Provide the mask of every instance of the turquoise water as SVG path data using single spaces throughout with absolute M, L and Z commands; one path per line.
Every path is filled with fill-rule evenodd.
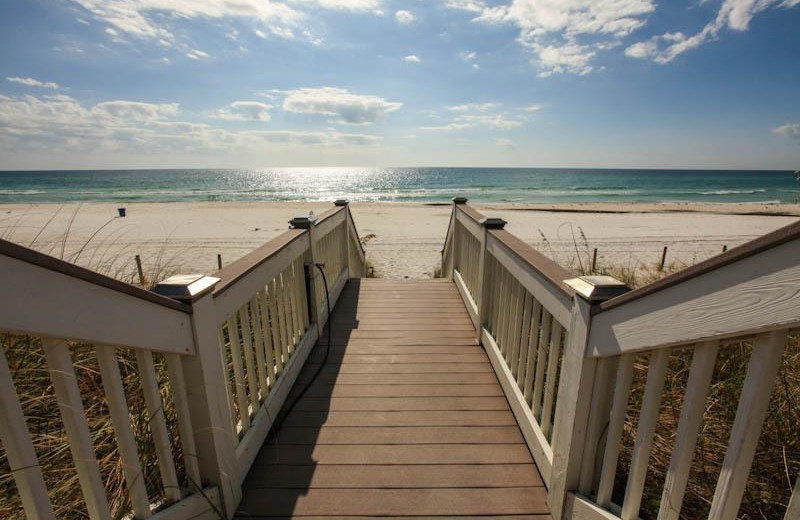
M 792 172 L 760 171 L 562 169 L 530 168 L 289 168 L 285 169 L 239 170 L 197 169 L 185 170 L 124 170 L 0 172 L 0 203 L 93 202 L 258 201 L 302 201 L 347 198 L 353 201 L 398 201 L 443 202 L 462 194 L 475 202 L 498 203 L 620 202 L 689 202 L 714 203 L 737 202 L 795 203 L 800 199 L 800 183 Z

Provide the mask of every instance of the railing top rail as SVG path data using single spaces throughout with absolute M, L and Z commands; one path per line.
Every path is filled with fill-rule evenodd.
M 573 296 L 575 292 L 573 288 L 565 284 L 564 281 L 575 277 L 575 274 L 539 252 L 534 248 L 506 230 L 496 230 L 490 229 L 489 234 L 499 241 L 511 252 L 538 272 L 551 283 L 553 287 L 569 298 Z M 455 211 L 460 211 L 478 224 L 486 217 L 474 208 L 466 204 L 455 204 Z
M 215 297 L 223 293 L 232 286 L 239 280 L 268 260 L 283 249 L 304 235 L 305 230 L 299 229 L 292 229 L 285 232 L 269 241 L 263 245 L 216 272 L 211 275 L 221 280 L 216 284 L 213 293 Z
M 486 217 L 484 215 L 472 207 L 466 204 L 456 204 L 455 207 L 460 210 L 466 215 L 473 219 L 476 223 L 477 222 Z
M 184 312 L 188 314 L 192 312 L 191 306 L 179 302 L 85 268 L 8 241 L 0 239 L 0 254 L 12 258 L 52 271 L 131 296 L 172 309 Z
M 345 210 L 345 206 L 336 206 L 324 212 L 317 217 L 315 225 L 319 226 L 322 222 L 344 210 Z
M 537 271 L 551 283 L 553 287 L 571 299 L 575 293 L 574 289 L 564 283 L 565 280 L 573 278 L 576 276 L 573 272 L 561 266 L 532 247 L 508 231 L 504 230 L 488 230 L 489 235 L 493 237 L 503 244 L 506 248 L 527 264 Z
M 726 252 L 694 265 L 645 286 L 604 302 L 597 308 L 597 312 L 603 312 L 629 303 L 673 286 L 683 283 L 707 273 L 773 248 L 790 241 L 800 239 L 800 220 L 768 234 L 731 249 Z

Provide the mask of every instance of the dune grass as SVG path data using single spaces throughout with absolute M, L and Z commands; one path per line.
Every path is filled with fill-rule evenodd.
M 771 398 L 768 415 L 765 421 L 738 518 L 745 520 L 783 519 L 796 480 L 800 473 L 800 337 L 793 333 L 787 342 L 779 374 Z M 725 454 L 752 348 L 752 340 L 728 343 L 720 346 L 703 422 L 692 466 L 681 518 L 687 520 L 707 517 Z M 656 519 L 659 511 L 661 494 L 676 434 L 692 357 L 692 348 L 676 349 L 671 354 L 647 476 L 640 517 L 644 520 Z M 613 276 L 633 288 L 641 287 L 685 268 L 689 265 L 673 261 L 660 268 L 657 262 L 645 263 L 631 258 L 627 262 L 613 263 L 600 262 L 592 269 L 592 243 L 579 227 L 573 235 L 573 252 L 566 254 L 555 254 L 545 235 L 541 234 L 540 250 L 558 263 L 582 275 L 596 274 Z M 618 465 L 613 500 L 622 504 L 635 438 L 636 428 L 646 380 L 649 356 L 639 356 L 636 361 L 630 400 L 623 435 L 623 445 Z
M 86 518 L 86 511 L 73 461 L 53 390 L 40 340 L 29 336 L 1 334 L 0 345 L 7 359 L 27 424 L 41 465 L 51 501 L 58 519 Z M 147 288 L 180 270 L 182 252 L 170 247 L 168 238 L 142 256 L 145 279 L 140 279 L 134 261 L 135 251 L 129 246 L 118 246 L 117 242 L 130 228 L 112 218 L 97 229 L 86 239 L 77 240 L 71 237 L 72 229 L 81 216 L 77 205 L 64 229 L 54 231 L 50 227 L 60 208 L 29 241 L 19 243 L 122 281 Z M 123 518 L 130 510 L 122 467 L 106 402 L 94 348 L 89 345 L 70 342 L 70 350 L 94 446 L 114 518 Z M 154 447 L 145 410 L 145 404 L 133 349 L 117 349 L 120 369 L 149 497 L 152 504 L 164 504 L 164 496 Z M 3 447 L 0 445 L 0 518 L 16 520 L 25 517 Z M 165 361 L 162 355 L 153 354 L 171 440 L 178 440 L 177 426 Z M 18 218 L 0 221 L 0 237 L 14 241 L 24 223 L 23 215 Z M 173 453 L 182 481 L 188 487 L 183 469 L 179 442 L 173 442 Z

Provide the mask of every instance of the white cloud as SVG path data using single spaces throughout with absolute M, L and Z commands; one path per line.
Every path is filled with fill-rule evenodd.
M 478 13 L 482 11 L 486 8 L 486 4 L 480 0 L 445 0 L 445 6 L 450 8 L 463 10 L 471 12 Z
M 267 38 L 267 34 L 259 29 L 256 29 L 254 32 L 256 36 L 260 38 L 265 39 Z
M 512 140 L 507 138 L 494 138 L 494 143 L 499 146 L 509 147 L 513 147 L 516 143 Z
M 405 24 L 409 24 L 411 23 L 416 19 L 413 13 L 407 10 L 399 10 L 395 13 L 395 17 L 398 23 Z
M 787 123 L 772 130 L 774 134 L 783 136 L 784 137 L 792 139 L 800 140 L 800 124 L 787 122 Z
M 446 107 L 447 110 L 453 112 L 488 112 L 488 111 L 498 107 L 502 104 L 499 103 L 491 102 L 485 103 L 475 103 L 458 105 L 450 106 Z
M 159 121 L 176 115 L 178 111 L 179 105 L 175 103 L 163 104 L 156 104 L 119 100 L 99 103 L 92 108 L 92 112 L 100 116 L 116 120 L 129 122 L 133 121 L 146 122 Z M 64 100 L 71 99 L 64 96 Z
M 314 132 L 287 130 L 261 131 L 238 131 L 214 127 L 207 124 L 182 121 L 174 119 L 179 113 L 178 104 L 154 104 L 123 100 L 108 101 L 87 107 L 67 95 L 37 96 L 26 95 L 17 97 L 0 96 L 0 148 L 18 151 L 23 149 L 34 150 L 79 152 L 117 151 L 129 153 L 150 153 L 190 151 L 195 154 L 238 151 L 245 153 L 269 145 L 293 144 L 328 147 L 369 146 L 378 143 L 381 137 L 367 134 L 344 133 L 331 130 Z M 229 109 L 257 115 L 261 109 L 256 102 L 233 103 Z
M 422 61 L 418 56 L 414 55 L 408 55 L 403 58 L 404 61 L 410 63 L 421 63 Z
M 477 57 L 477 53 L 474 51 L 464 51 L 460 53 L 460 58 L 465 61 L 469 61 L 473 60 Z
M 473 65 L 472 63 L 472 68 L 475 70 L 480 70 L 480 65 L 476 63 L 474 63 Z
M 504 113 L 492 112 L 501 105 L 497 103 L 472 103 L 445 107 L 447 111 L 454 114 L 452 120 L 445 124 L 420 127 L 424 130 L 434 130 L 455 131 L 481 127 L 493 129 L 509 129 L 518 127 L 524 124 L 526 118 L 522 116 L 510 116 Z M 439 119 L 438 114 L 432 112 L 431 116 Z
M 100 21 L 108 25 L 107 31 L 114 39 L 123 33 L 136 38 L 156 40 L 172 43 L 177 39 L 171 27 L 178 19 L 236 19 L 255 22 L 273 34 L 286 38 L 287 30 L 302 29 L 309 16 L 317 8 L 379 13 L 379 0 L 204 0 L 200 1 L 182 0 L 68 0 L 80 6 Z M 316 45 L 315 38 L 308 37 L 309 42 Z M 300 8 L 308 8 L 309 14 L 304 13 Z
M 691 36 L 687 36 L 681 32 L 667 33 L 654 36 L 648 40 L 636 43 L 630 46 L 625 50 L 625 54 L 630 57 L 642 59 L 651 59 L 658 63 L 668 63 L 684 52 L 688 51 L 718 37 L 719 33 L 725 29 L 740 31 L 746 31 L 752 18 L 757 14 L 772 7 L 791 8 L 800 4 L 800 0 L 723 0 L 715 18 L 709 22 L 698 32 Z
M 213 115 L 213 117 L 221 119 L 245 121 L 259 121 L 266 122 L 271 120 L 270 111 L 274 105 L 253 101 L 235 101 L 227 108 L 216 111 Z
M 590 62 L 599 50 L 605 50 L 618 44 L 621 39 L 644 25 L 647 16 L 655 10 L 654 0 L 514 0 L 508 5 L 490 6 L 481 1 L 449 0 L 445 4 L 450 7 L 476 13 L 475 21 L 490 24 L 512 24 L 520 30 L 518 41 L 535 55 L 535 62 L 540 70 L 540 77 L 558 73 L 586 74 L 595 69 Z
M 345 89 L 330 87 L 322 87 L 320 88 L 302 88 L 286 92 L 286 96 L 283 103 L 283 109 L 290 112 L 330 116 L 335 123 L 355 125 L 367 125 L 383 120 L 390 113 L 400 109 L 403 104 L 398 102 L 390 102 L 378 96 L 353 94 Z
M 60 85 L 54 82 L 44 82 L 28 77 L 6 77 L 6 80 L 13 83 L 21 84 L 27 86 L 43 88 L 50 89 L 57 89 L 61 88 Z
M 543 108 L 543 106 L 539 104 L 533 104 L 525 107 L 522 110 L 529 113 L 537 112 Z
M 194 49 L 190 49 L 185 55 L 189 58 L 194 60 L 198 60 L 206 58 L 210 57 L 209 56 L 206 52 L 200 50 Z

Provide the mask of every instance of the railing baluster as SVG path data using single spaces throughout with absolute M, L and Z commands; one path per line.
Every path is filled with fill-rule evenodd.
M 231 424 L 231 434 L 234 439 L 238 437 L 236 414 L 236 408 L 234 402 L 234 391 L 231 387 L 232 382 L 229 380 L 230 376 L 224 353 L 225 345 L 225 340 L 223 326 L 217 327 L 219 349 L 221 353 L 221 360 L 222 370 L 225 377 L 225 388 L 230 412 Z M 233 351 L 231 347 L 231 356 L 233 356 Z
M 612 407 L 607 430 L 606 440 L 596 502 L 602 507 L 608 508 L 610 504 L 614 483 L 623 429 L 633 375 L 633 368 L 635 357 L 634 353 L 621 356 L 618 365 L 614 390 Z
M 653 352 L 650 356 L 648 371 L 636 435 L 622 508 L 621 519 L 626 520 L 634 520 L 638 518 L 639 514 L 647 469 L 660 407 L 661 400 L 669 359 L 669 349 L 660 349 Z
M 136 349 L 136 355 L 145 403 L 148 411 L 150 428 L 157 455 L 158 463 L 165 495 L 168 501 L 175 502 L 181 499 L 181 492 L 174 463 L 162 400 L 156 375 L 152 352 Z
M 288 300 L 289 294 L 288 276 L 286 268 L 280 275 L 280 278 L 279 300 L 281 304 L 280 314 L 281 318 L 283 336 L 288 354 L 290 357 L 294 350 L 294 346 L 291 321 L 291 313 Z
M 510 369 L 514 363 L 514 359 L 515 353 L 518 354 L 519 340 L 521 328 L 521 323 L 522 307 L 524 303 L 523 297 L 524 287 L 514 278 L 512 285 L 512 312 L 510 318 L 510 330 L 508 342 L 509 342 L 506 352 L 506 364 Z
M 288 362 L 290 355 L 290 349 L 288 337 L 284 299 L 284 291 L 282 281 L 282 277 L 279 275 L 274 281 L 277 312 L 277 319 L 280 342 L 282 355 L 284 360 L 284 364 Z
M 531 405 L 535 371 L 537 362 L 536 361 L 539 350 L 540 323 L 542 318 L 542 305 L 538 300 L 534 299 L 531 321 L 531 328 L 527 358 L 523 393 L 526 402 Z
M 54 520 L 55 518 L 48 496 L 47 490 L 39 463 L 16 391 L 8 364 L 2 347 L 0 347 L 0 440 L 5 450 L 10 470 L 14 477 L 17 489 L 27 518 L 41 520 Z
M 242 340 L 242 345 L 244 356 L 249 402 L 254 415 L 259 407 L 256 367 L 255 368 L 250 321 L 249 306 L 246 302 L 239 310 L 239 314 L 241 322 Z
M 266 400 L 268 389 L 267 362 L 265 358 L 264 331 L 259 299 L 260 291 L 250 301 L 250 306 L 252 314 L 253 326 L 254 344 L 256 363 L 256 370 L 258 381 L 258 387 L 261 401 Z
M 191 414 L 181 356 L 174 354 L 165 354 L 177 419 L 177 423 L 179 431 L 185 470 L 193 491 L 197 491 L 202 484 L 194 435 L 191 420 Z
M 282 373 L 285 360 L 284 358 L 283 349 L 281 345 L 279 320 L 278 319 L 278 312 L 275 280 L 274 279 L 268 283 L 269 292 L 267 297 L 270 313 L 270 329 L 272 337 L 272 344 L 274 356 L 276 363 L 276 377 Z
M 599 477 L 599 472 L 597 455 L 601 450 L 599 445 L 602 439 L 602 435 L 608 424 L 612 397 L 619 358 L 615 357 L 598 359 L 592 393 L 592 401 L 589 411 L 584 451 L 582 457 L 582 463 L 579 490 L 584 496 L 590 496 L 596 488 Z
M 559 358 L 562 348 L 562 334 L 563 328 L 559 321 L 553 320 L 548 357 L 548 363 L 544 394 L 544 400 L 540 423 L 545 437 L 550 438 L 552 424 L 553 408 L 555 400 L 556 382 L 558 375 Z
M 90 519 L 95 520 L 110 519 L 110 510 L 94 449 L 71 359 L 69 346 L 65 340 L 44 338 L 42 343 L 51 379 L 69 443 L 72 456 Z
M 798 477 L 793 488 L 793 492 L 784 517 L 784 520 L 795 520 L 800 517 L 800 477 Z
M 685 392 L 675 441 L 672 452 L 669 468 L 667 472 L 658 516 L 658 520 L 678 520 L 690 471 L 697 440 L 704 414 L 706 401 L 712 378 L 718 350 L 718 342 L 707 342 L 694 347 L 691 366 Z
M 552 323 L 554 320 L 552 316 L 547 310 L 543 308 L 541 330 L 538 347 L 536 372 L 535 373 L 534 388 L 532 400 L 532 410 L 534 415 L 541 425 L 542 399 L 544 390 L 546 361 L 550 339 Z
M 260 300 L 261 314 L 261 327 L 263 331 L 263 339 L 265 351 L 268 383 L 268 387 L 274 386 L 276 371 L 276 357 L 272 339 L 273 335 L 269 318 L 269 308 L 268 297 L 266 289 L 262 289 L 258 294 L 258 299 Z
M 532 296 L 526 291 L 524 291 L 523 317 L 520 340 L 517 344 L 518 351 L 514 358 L 514 363 L 512 367 L 512 373 L 516 378 L 517 386 L 522 388 L 524 380 L 526 368 L 527 356 L 530 340 L 531 321 L 532 311 Z
M 762 427 L 768 409 L 769 399 L 773 389 L 785 346 L 787 331 L 783 330 L 761 334 L 756 337 L 748 366 L 747 373 L 739 399 L 737 410 L 720 476 L 718 480 L 709 515 L 709 520 L 734 520 L 738 512 Z
M 510 320 L 510 276 L 506 269 L 501 269 L 501 276 L 500 299 L 500 309 L 498 339 L 498 344 L 500 348 L 500 352 L 505 356 L 505 351 L 507 347 L 507 340 L 509 327 L 508 324 Z
M 101 346 L 96 347 L 96 356 L 101 375 L 108 408 L 114 430 L 115 440 L 119 450 L 122 466 L 133 512 L 136 518 L 147 518 L 151 516 L 150 504 L 140 463 L 136 440 L 130 421 L 130 416 L 115 348 L 111 346 Z
M 239 409 L 239 414 L 241 423 L 242 433 L 246 432 L 249 428 L 250 424 L 249 408 L 245 385 L 245 381 L 241 348 L 236 313 L 234 313 L 227 321 L 231 355 L 234 372 L 234 380 L 236 391 L 236 398 Z

